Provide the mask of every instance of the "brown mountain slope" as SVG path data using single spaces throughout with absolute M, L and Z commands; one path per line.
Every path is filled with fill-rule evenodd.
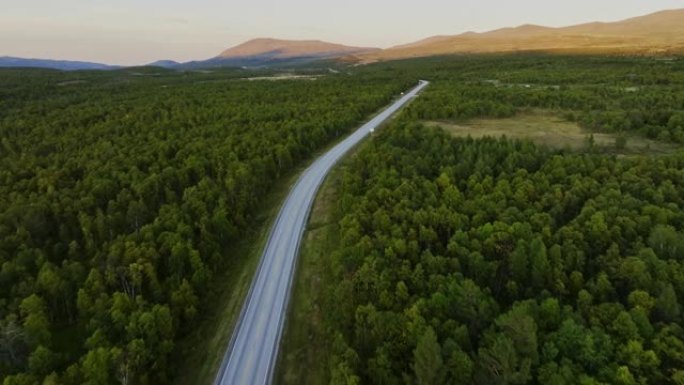
M 439 36 L 425 39 L 415 43 L 394 47 L 382 51 L 356 55 L 358 59 L 364 62 L 448 54 L 467 53 L 520 52 L 529 51 L 571 53 L 616 53 L 649 54 L 684 52 L 684 9 L 665 11 L 612 23 L 592 23 L 560 28 L 554 28 L 531 25 L 526 25 L 514 28 L 506 28 L 483 33 L 470 32 L 454 36 Z
M 603 23 L 597 22 L 562 28 L 558 29 L 564 33 L 586 34 L 620 36 L 640 36 L 642 37 L 676 39 L 674 38 L 684 39 L 684 9 L 659 12 L 644 16 L 637 17 L 614 23 Z
M 283 59 L 302 57 L 331 57 L 375 51 L 379 49 L 371 48 L 353 47 L 314 40 L 282 40 L 261 38 L 251 40 L 239 45 L 223 51 L 218 57 L 223 59 L 244 58 L 260 56 L 268 56 L 272 58 Z

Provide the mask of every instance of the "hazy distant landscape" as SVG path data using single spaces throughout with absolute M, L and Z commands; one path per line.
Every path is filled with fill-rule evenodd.
M 264 67 L 300 65 L 326 59 L 337 59 L 347 62 L 367 63 L 377 61 L 454 54 L 533 52 L 540 52 L 564 54 L 598 54 L 667 55 L 684 53 L 684 10 L 670 10 L 612 23 L 595 22 L 560 28 L 554 28 L 532 25 L 509 27 L 483 33 L 470 32 L 452 36 L 436 36 L 386 49 L 354 47 L 314 40 L 286 40 L 267 38 L 254 39 L 226 50 L 211 59 L 181 63 L 170 60 L 159 60 L 148 65 L 180 69 L 229 66 L 236 67 Z M 107 69 L 118 68 L 107 64 L 0 57 L 0 67 L 36 67 L 68 70 L 83 69 Z
M 0 38 L 0 96 L 0 381 L 3 385 L 310 384 L 684 384 L 684 11 L 676 8 L 617 21 L 550 27 L 528 24 L 478 32 L 434 36 L 385 48 L 317 40 L 326 30 L 303 19 L 257 18 L 249 22 L 307 38 L 246 38 L 243 42 L 197 59 L 168 56 L 131 66 L 82 61 L 20 58 L 18 52 L 36 52 L 44 42 L 29 30 L 15 39 L 35 44 L 18 50 Z M 107 12 L 98 4 L 67 16 L 54 12 L 54 44 L 65 44 L 65 51 L 87 46 L 87 39 L 59 40 L 61 28 L 71 34 L 78 17 Z M 144 16 L 153 30 L 171 22 L 177 30 L 207 32 L 185 19 Z M 291 4 L 304 14 L 345 16 L 343 10 Z M 18 4 L 3 16 L 8 30 L 24 22 Z M 118 40 L 125 42 L 124 21 L 117 21 Z M 149 35 L 129 43 L 153 42 L 154 32 Z M 106 33 L 87 38 L 108 40 Z

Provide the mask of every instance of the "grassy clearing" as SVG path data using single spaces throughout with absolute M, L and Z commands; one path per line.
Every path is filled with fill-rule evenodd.
M 323 384 L 328 382 L 328 355 L 330 341 L 325 331 L 321 306 L 322 297 L 327 290 L 324 286 L 327 274 L 327 257 L 336 249 L 339 242 L 339 228 L 334 208 L 338 195 L 338 187 L 341 182 L 342 169 L 338 166 L 329 175 L 318 194 L 302 242 L 285 331 L 283 337 L 276 376 L 276 383 L 283 385 Z
M 530 111 L 511 118 L 499 119 L 477 119 L 462 123 L 429 121 L 424 123 L 430 126 L 439 126 L 456 137 L 465 137 L 469 136 L 475 138 L 504 136 L 516 139 L 529 139 L 536 143 L 557 148 L 568 148 L 576 150 L 588 150 L 588 136 L 593 135 L 596 150 L 602 152 L 625 155 L 667 154 L 676 151 L 679 147 L 675 145 L 656 141 L 633 135 L 627 136 L 626 144 L 623 149 L 616 146 L 617 135 L 601 133 L 593 133 L 585 130 L 575 123 L 562 119 L 552 112 L 542 111 Z

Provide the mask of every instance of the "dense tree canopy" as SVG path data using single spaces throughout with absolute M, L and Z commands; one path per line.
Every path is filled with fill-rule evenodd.
M 347 383 L 339 372 L 369 384 L 449 383 L 506 384 L 612 384 L 681 383 L 684 364 L 684 253 L 684 155 L 655 158 L 620 159 L 609 156 L 554 152 L 523 141 L 454 139 L 436 128 L 426 128 L 404 120 L 379 135 L 357 155 L 344 172 L 339 208 L 341 244 L 332 257 L 325 309 L 327 324 L 338 338 L 333 348 L 331 384 Z
M 242 256 L 225 253 L 249 228 L 254 213 L 277 181 L 422 78 L 433 82 L 423 95 L 412 103 L 388 132 L 377 135 L 345 172 L 338 208 L 341 245 L 331 260 L 324 306 L 332 353 L 330 379 L 333 384 L 453 383 L 457 384 L 684 383 L 684 212 L 684 157 L 680 156 L 627 158 L 553 151 L 524 141 L 452 139 L 437 129 L 424 128 L 414 121 L 504 117 L 535 108 L 550 110 L 595 131 L 637 134 L 665 141 L 684 143 L 684 61 L 647 58 L 492 55 L 411 60 L 328 71 L 326 63 L 309 78 L 273 81 L 256 80 L 264 71 L 224 70 L 177 72 L 154 68 L 75 72 L 0 70 L 0 378 L 5 385 L 62 384 L 168 384 L 171 352 L 202 315 L 213 278 Z
M 412 83 L 380 73 L 329 76 L 309 80 L 251 81 L 239 78 L 250 75 L 236 70 L 207 73 L 160 72 L 152 69 L 67 73 L 31 70 L 0 70 L 0 331 L 0 375 L 6 385 L 49 383 L 72 384 L 138 384 L 167 383 L 168 359 L 178 337 L 193 326 L 212 276 L 239 255 L 225 255 L 225 249 L 244 232 L 252 213 L 276 180 L 310 157 L 313 152 L 340 137 Z

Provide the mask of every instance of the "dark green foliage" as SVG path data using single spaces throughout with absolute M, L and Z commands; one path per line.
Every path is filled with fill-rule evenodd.
M 170 369 L 168 361 L 176 340 L 192 328 L 206 303 L 202 302 L 216 272 L 228 268 L 237 256 L 224 253 L 248 228 L 252 214 L 277 179 L 311 157 L 313 153 L 343 135 L 414 82 L 389 74 L 370 72 L 321 77 L 315 80 L 248 81 L 246 72 L 187 73 L 130 69 L 121 71 L 64 73 L 51 71 L 0 70 L 0 379 L 7 384 L 57 383 L 62 384 L 141 384 L 168 383 Z
M 526 142 L 453 140 L 438 131 L 407 125 L 405 121 L 505 117 L 532 108 L 551 109 L 594 130 L 684 142 L 684 68 L 681 60 L 665 62 L 647 58 L 589 58 L 497 55 L 410 60 L 357 68 L 311 80 L 252 82 L 240 78 L 264 75 L 231 69 L 200 73 L 141 68 L 107 72 L 0 70 L 0 376 L 6 384 L 167 384 L 171 370 L 168 360 L 176 342 L 201 318 L 212 277 L 242 256 L 225 254 L 225 249 L 249 229 L 252 214 L 276 181 L 424 76 L 433 83 L 403 114 L 403 122 L 386 134 L 380 133 L 345 174 L 340 204 L 342 248 L 332 256 L 331 289 L 324 307 L 331 340 L 330 379 L 335 384 L 384 383 L 684 383 L 684 332 L 682 325 L 684 229 L 684 159 L 681 155 L 655 159 L 619 159 L 597 155 L 598 147 L 586 155 L 552 152 Z
M 333 350 L 333 362 L 344 362 L 363 383 L 473 383 L 482 384 L 675 383 L 680 380 L 684 353 L 682 306 L 684 291 L 681 236 L 684 225 L 684 156 L 623 159 L 608 156 L 555 152 L 524 142 L 488 139 L 476 140 L 451 138 L 440 130 L 401 121 L 382 133 L 360 152 L 345 171 L 339 208 L 342 245 L 332 259 L 331 287 L 351 287 L 341 307 L 339 298 L 328 302 L 324 309 L 329 327 L 346 341 Z M 358 355 L 352 363 L 343 358 L 350 348 Z M 385 371 L 376 370 L 380 361 Z
M 420 339 L 414 352 L 414 371 L 417 383 L 420 385 L 426 385 L 442 383 L 443 379 L 443 364 L 441 348 L 436 338 L 435 332 L 432 328 L 428 328 Z

